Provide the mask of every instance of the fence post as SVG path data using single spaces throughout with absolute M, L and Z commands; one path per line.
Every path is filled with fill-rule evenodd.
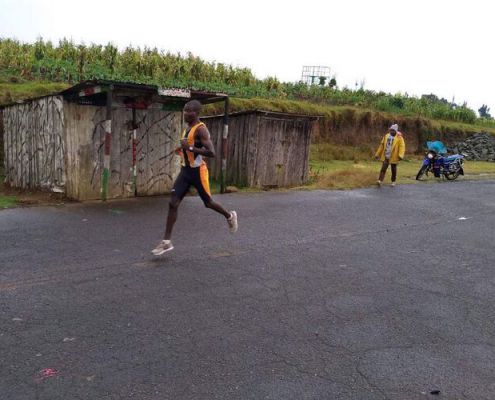
M 136 110 L 134 107 L 132 110 L 132 160 L 133 164 L 132 166 L 133 182 L 134 196 L 137 196 L 137 127 L 136 114 Z
M 104 147 L 104 165 L 102 177 L 102 185 L 101 192 L 102 200 L 106 202 L 108 195 L 109 184 L 110 170 L 110 153 L 111 149 L 112 127 L 112 106 L 113 88 L 114 87 L 110 86 L 107 91 L 106 96 L 106 119 L 104 123 L 105 136 Z
M 228 127 L 229 119 L 229 99 L 227 96 L 225 99 L 224 117 L 223 120 L 223 129 L 221 147 L 221 158 L 222 156 L 221 165 L 221 187 L 220 189 L 221 193 L 225 193 L 226 189 L 227 160 L 229 125 Z

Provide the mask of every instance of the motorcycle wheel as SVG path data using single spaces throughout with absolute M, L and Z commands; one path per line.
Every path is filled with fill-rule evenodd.
M 428 165 L 423 165 L 418 172 L 416 176 L 416 180 L 420 180 L 427 171 L 428 167 Z
M 452 181 L 458 178 L 460 171 L 458 170 L 459 171 L 449 173 L 445 173 L 444 175 L 447 180 L 451 180 Z

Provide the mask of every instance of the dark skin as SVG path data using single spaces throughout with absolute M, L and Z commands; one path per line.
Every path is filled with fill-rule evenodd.
M 199 140 L 202 146 L 201 148 L 193 146 L 193 152 L 200 155 L 211 158 L 215 157 L 215 153 L 213 144 L 211 140 L 209 130 L 204 126 L 200 126 L 196 132 L 196 136 Z M 171 238 L 173 228 L 177 219 L 179 204 L 180 206 L 181 200 L 177 197 L 173 193 L 169 205 L 169 212 L 167 218 L 164 240 L 170 240 Z M 190 128 L 200 122 L 199 117 L 200 108 L 186 104 L 183 110 L 185 123 L 186 122 Z M 226 218 L 230 218 L 231 214 L 219 204 L 210 199 L 209 201 L 205 203 L 205 207 L 213 210 L 221 214 Z M 185 150 L 189 151 L 189 144 L 187 143 L 187 139 L 181 139 L 181 147 L 177 150 Z

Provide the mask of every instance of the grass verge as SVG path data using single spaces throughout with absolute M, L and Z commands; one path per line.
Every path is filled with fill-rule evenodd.
M 67 201 L 63 194 L 33 190 L 12 188 L 4 184 L 3 168 L 0 165 L 0 210 L 9 208 L 36 205 L 56 205 L 61 204 Z
M 4 167 L 0 166 L 0 209 L 10 208 L 15 206 L 18 200 L 16 196 L 6 194 L 4 188 L 4 180 L 5 178 L 3 168 Z
M 311 145 L 310 158 L 310 182 L 307 188 L 328 189 L 348 189 L 370 187 L 376 183 L 381 165 L 379 161 L 373 161 L 373 149 L 366 146 L 359 147 L 339 146 L 325 143 Z M 419 156 L 409 156 L 398 165 L 398 183 L 417 183 L 415 177 L 421 165 L 423 158 Z M 495 162 L 466 161 L 464 170 L 466 174 L 465 178 L 474 179 L 495 178 Z M 385 179 L 390 181 L 390 169 Z M 427 181 L 434 182 L 436 178 L 430 177 Z
M 323 161 L 312 160 L 310 163 L 310 182 L 307 188 L 324 189 L 349 189 L 370 187 L 376 183 L 381 165 L 379 161 L 361 161 L 345 160 Z M 465 162 L 465 176 L 458 179 L 472 179 L 495 178 L 495 163 L 491 162 L 471 161 Z M 398 167 L 398 184 L 410 183 L 418 183 L 415 179 L 417 173 L 421 165 L 422 159 L 417 157 L 401 161 Z M 438 180 L 430 176 L 427 180 L 429 182 L 434 182 Z M 390 179 L 390 169 L 385 179 L 386 184 Z
M 5 196 L 0 194 L 0 209 L 4 209 L 13 207 L 15 206 L 17 202 L 17 198 L 14 196 Z

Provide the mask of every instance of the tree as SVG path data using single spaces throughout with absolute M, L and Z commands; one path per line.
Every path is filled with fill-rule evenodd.
M 489 119 L 493 119 L 490 113 L 489 114 L 490 109 L 487 105 L 483 104 L 478 110 L 480 117 L 483 118 Z

